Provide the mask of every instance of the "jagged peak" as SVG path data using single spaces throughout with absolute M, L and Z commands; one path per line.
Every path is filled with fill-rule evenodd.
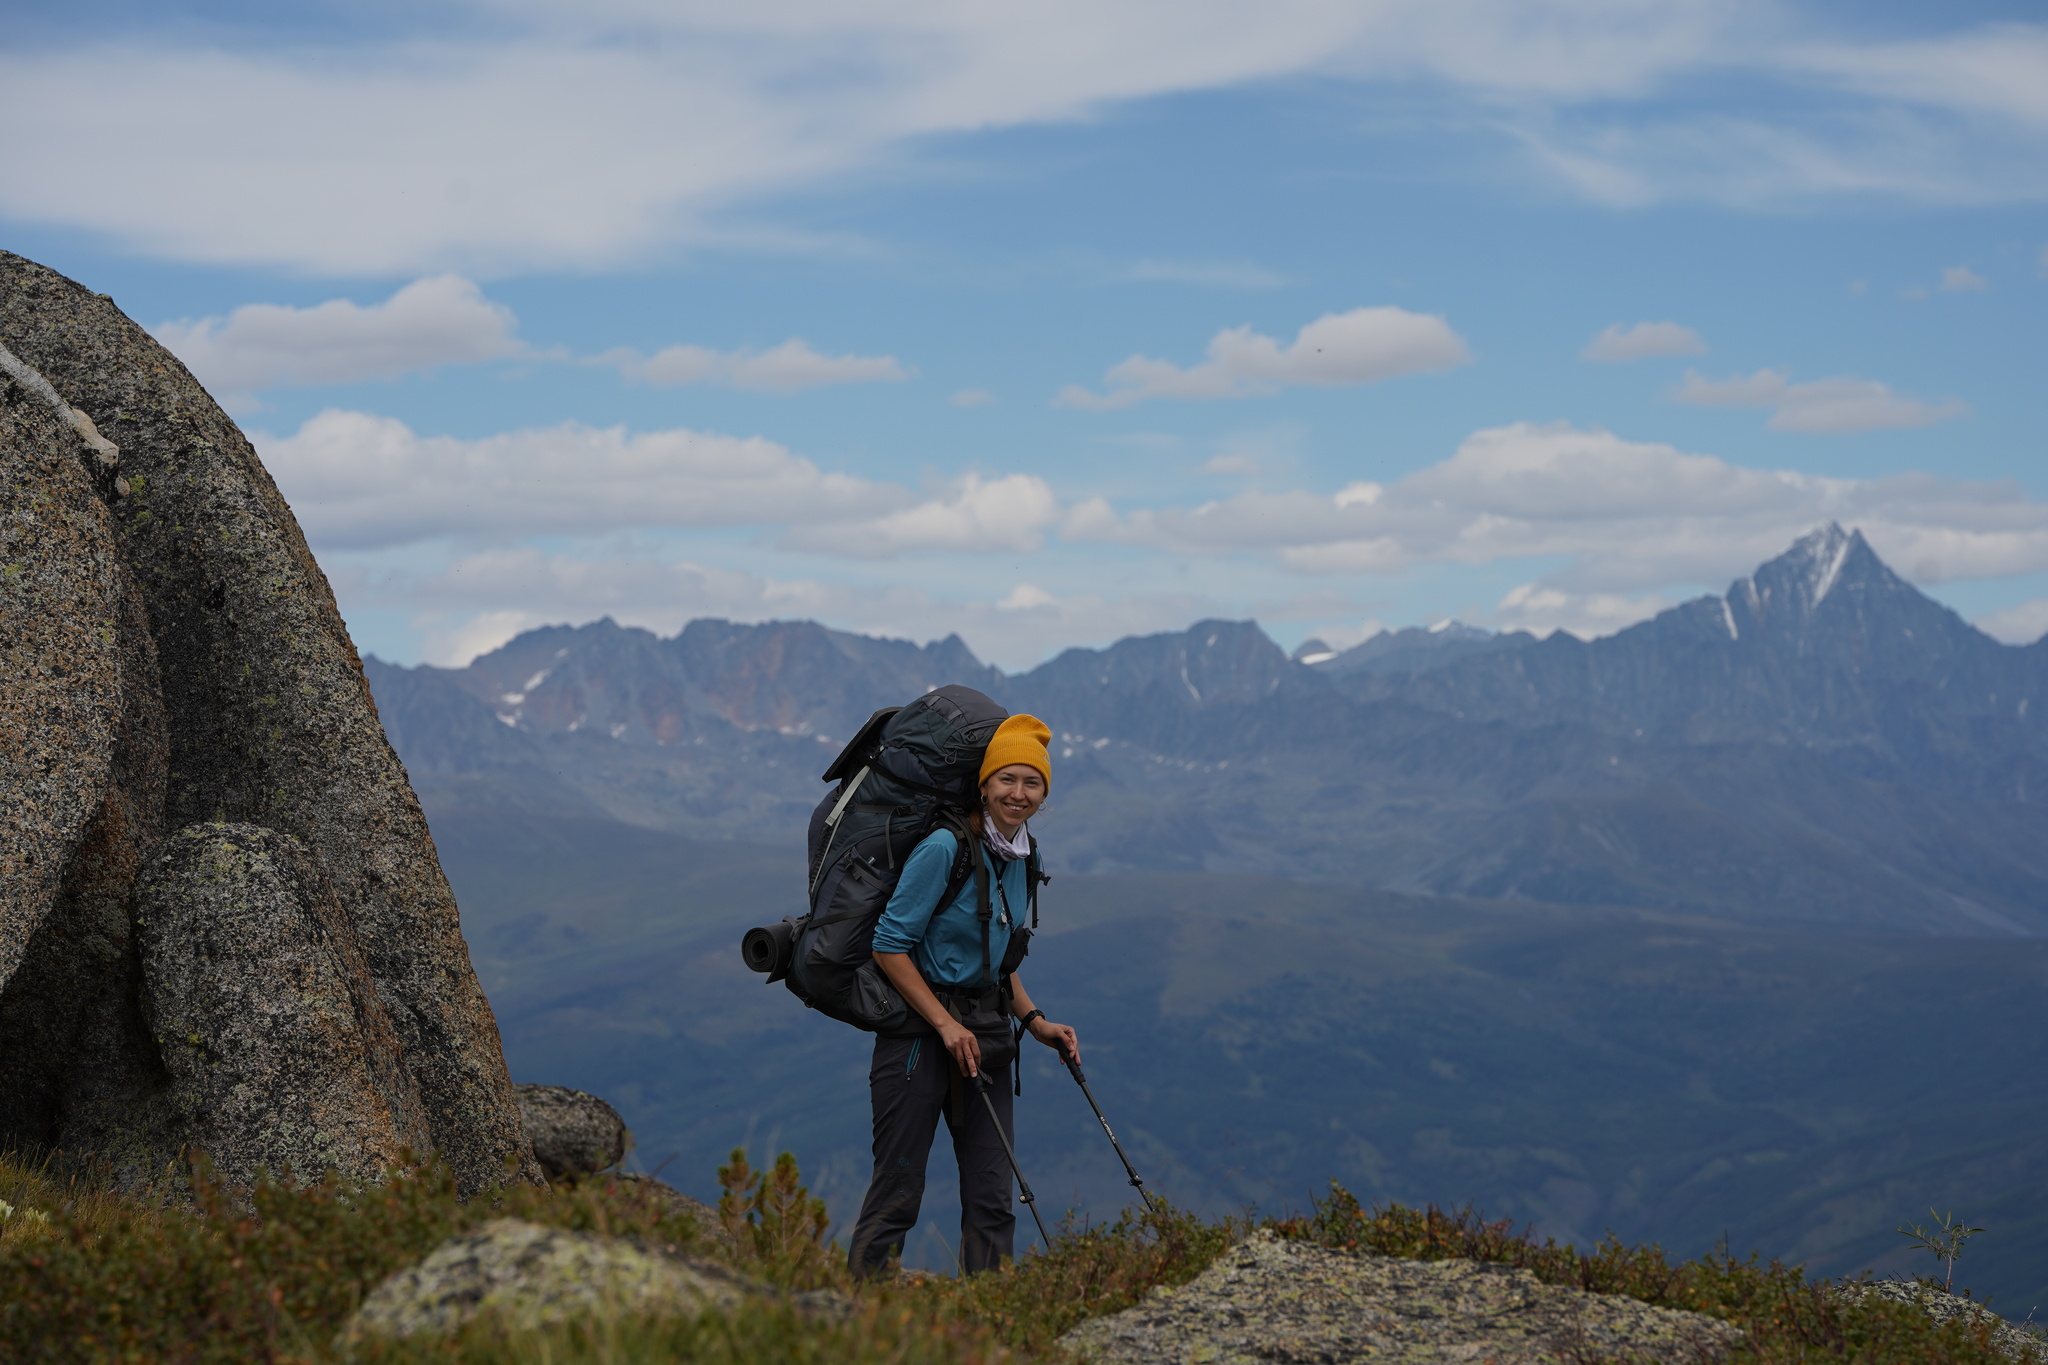
M 1783 553 L 1759 566 L 1751 575 L 1730 585 L 1728 601 L 1740 600 L 1753 616 L 1767 615 L 1766 603 L 1772 604 L 1771 615 L 1791 608 L 1799 618 L 1809 618 L 1845 581 L 1875 579 L 1888 583 L 1900 582 L 1869 545 L 1859 529 L 1846 529 L 1832 521 L 1799 538 Z
M 1840 577 L 1841 571 L 1856 545 L 1863 543 L 1860 530 L 1846 533 L 1838 523 L 1832 521 L 1797 541 L 1780 559 L 1800 574 L 1805 599 L 1810 606 L 1816 606 L 1824 600 Z

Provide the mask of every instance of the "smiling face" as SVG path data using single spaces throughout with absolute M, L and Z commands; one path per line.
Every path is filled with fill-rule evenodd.
M 998 828 L 1007 836 L 1037 812 L 1049 793 L 1044 779 L 1037 769 L 1025 764 L 1010 764 L 992 773 L 980 784 L 986 808 L 996 821 Z

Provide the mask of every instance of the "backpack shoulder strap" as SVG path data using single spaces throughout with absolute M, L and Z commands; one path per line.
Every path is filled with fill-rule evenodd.
M 977 892 L 977 917 L 979 922 L 984 986 L 994 983 L 991 958 L 990 937 L 993 914 L 988 855 L 981 849 L 979 839 L 971 842 L 973 856 L 973 877 Z
M 1029 840 L 1029 852 L 1027 860 L 1027 898 L 1030 915 L 1030 925 L 1034 933 L 1038 927 L 1038 889 L 1041 884 L 1050 882 L 1051 876 L 1042 872 L 1038 843 L 1035 836 L 1026 835 Z
M 941 825 L 954 833 L 957 845 L 954 863 L 939 903 L 939 910 L 949 906 L 971 878 L 975 885 L 982 954 L 983 980 L 985 984 L 993 982 L 990 939 L 993 910 L 988 857 L 964 819 L 949 811 L 941 816 Z
M 950 905 L 974 875 L 973 856 L 976 842 L 964 821 L 949 811 L 941 815 L 935 828 L 944 828 L 953 833 L 956 841 L 956 850 L 946 883 L 941 893 L 936 909 L 941 910 Z

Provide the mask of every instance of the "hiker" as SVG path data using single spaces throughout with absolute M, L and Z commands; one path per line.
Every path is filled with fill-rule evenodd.
M 918 1220 L 930 1147 L 943 1112 L 959 1163 L 962 1222 L 958 1258 L 965 1274 L 994 1269 L 1013 1254 L 1014 1226 L 1006 1140 L 1013 1131 L 1009 1069 L 1017 1059 L 1011 1019 L 1040 1042 L 1078 1060 L 1076 1031 L 1046 1018 L 1015 973 L 1000 970 L 1031 893 L 1032 842 L 1026 826 L 1050 793 L 1049 728 L 1035 717 L 1017 714 L 1002 722 L 990 740 L 979 773 L 980 804 L 968 822 L 978 861 L 975 876 L 941 906 L 958 845 L 953 831 L 940 827 L 914 847 L 873 933 L 873 959 L 925 1028 L 905 1036 L 877 1036 L 871 1065 L 874 1171 L 851 1241 L 848 1264 L 857 1276 L 884 1271 Z M 992 1106 L 975 1094 L 971 1078 L 985 1071 Z M 984 896 L 994 913 L 983 919 Z

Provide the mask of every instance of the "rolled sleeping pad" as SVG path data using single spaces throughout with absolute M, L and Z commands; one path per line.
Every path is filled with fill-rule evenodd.
M 754 972 L 779 976 L 787 972 L 795 945 L 795 925 L 792 919 L 786 918 L 776 924 L 752 928 L 743 935 L 741 950 L 746 965 Z

